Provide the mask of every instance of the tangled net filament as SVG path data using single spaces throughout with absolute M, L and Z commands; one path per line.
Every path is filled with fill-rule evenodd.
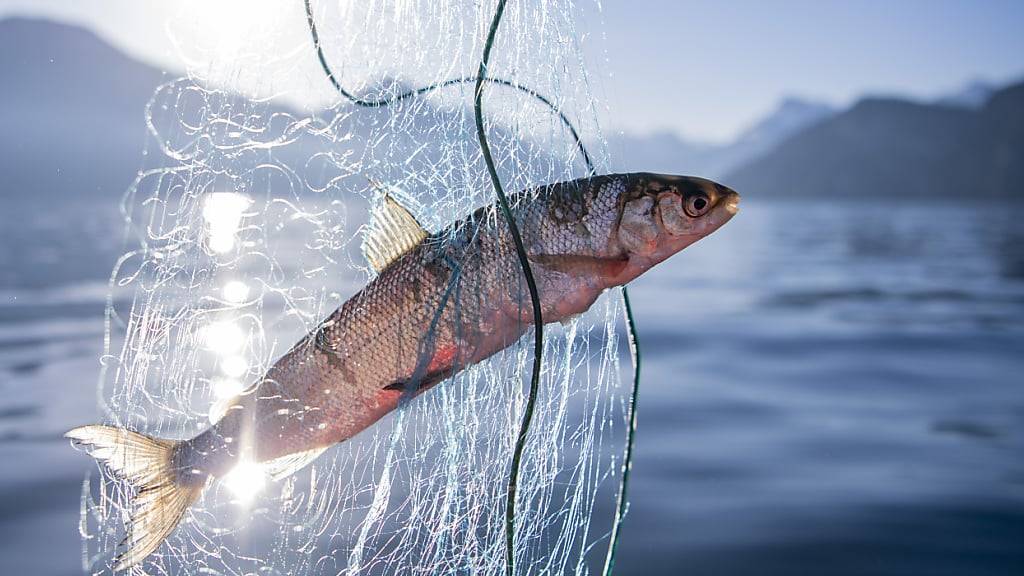
M 163 571 L 192 562 L 213 573 L 255 569 L 271 573 L 488 572 L 515 564 L 530 572 L 586 572 L 584 558 L 601 537 L 590 541 L 588 520 L 609 465 L 598 463 L 612 408 L 606 401 L 615 371 L 614 323 L 605 321 L 602 331 L 578 322 L 548 344 L 536 346 L 528 405 L 535 403 L 542 378 L 552 406 L 539 407 L 540 438 L 500 433 L 524 407 L 523 398 L 495 390 L 512 380 L 500 359 L 457 378 L 455 382 L 396 414 L 389 432 L 384 422 L 369 441 L 354 442 L 284 484 L 274 501 L 259 500 L 242 514 L 222 489 L 205 498 L 191 525 L 171 541 L 169 553 L 151 563 Z M 163 155 L 174 165 L 144 171 L 125 200 L 131 229 L 143 248 L 128 255 L 115 273 L 113 284 L 137 290 L 125 315 L 111 304 L 111 323 L 123 319 L 127 337 L 120 356 L 109 355 L 103 391 L 112 421 L 183 437 L 206 424 L 205 408 L 216 378 L 207 375 L 203 331 L 224 314 L 245 334 L 244 352 L 253 360 L 242 375 L 260 373 L 292 335 L 300 334 L 342 300 L 340 292 L 324 288 L 327 268 L 349 261 L 355 270 L 367 270 L 354 254 L 346 206 L 328 195 L 406 151 L 369 138 L 366 150 L 385 150 L 384 160 L 360 157 L 359 145 L 337 146 L 352 138 L 345 123 L 359 122 L 350 112 L 340 111 L 329 122 L 274 112 L 265 117 L 266 102 L 247 102 L 185 82 L 166 84 L 150 104 L 150 128 Z M 540 182 L 563 179 L 554 161 L 498 133 L 498 160 L 471 157 L 465 141 L 444 147 L 444 154 L 420 161 L 428 170 L 412 170 L 407 162 L 397 174 L 415 188 L 438 188 L 439 173 L 450 178 L 453 166 L 475 167 L 484 159 L 493 182 L 500 184 L 497 171 L 519 155 L 542 170 L 512 179 L 523 189 L 530 176 Z M 94 567 L 103 543 L 116 538 L 111 528 L 125 498 L 105 477 L 98 501 L 88 483 L 83 493 L 83 531 L 87 536 L 87 565 Z M 553 101 L 515 82 L 489 79 L 481 73 L 398 92 L 380 107 L 445 86 L 484 81 L 525 92 L 557 113 L 591 173 L 595 166 L 575 127 Z M 516 473 L 524 466 L 520 501 L 530 503 L 515 522 L 515 505 L 506 507 L 505 539 L 494 537 L 500 505 L 494 500 L 493 480 L 508 474 L 507 454 L 527 450 L 534 456 L 510 467 Z M 247 199 L 237 212 L 238 229 L 217 242 L 203 213 L 211 197 L 226 188 Z M 471 185 L 461 199 L 412 195 L 416 209 L 442 224 L 462 206 L 480 203 Z M 414 133 L 399 114 L 371 119 L 386 132 Z M 624 475 L 605 570 L 610 572 L 625 499 Z M 160 109 L 175 113 L 180 128 L 169 136 L 152 121 Z M 577 428 L 566 426 L 567 408 L 582 392 L 583 415 Z M 565 467 L 554 447 L 569 445 L 580 454 L 579 463 Z M 628 474 L 635 406 L 632 398 L 628 408 L 629 436 L 623 473 Z M 442 131 L 457 126 L 458 114 L 435 113 Z M 597 339 L 597 372 L 580 363 Z M 597 383 L 593 390 L 575 390 L 569 384 L 578 376 Z M 251 294 L 227 296 L 238 277 L 244 279 Z M 618 308 L 606 300 L 595 315 L 612 318 Z M 572 480 L 558 495 L 553 487 L 567 469 Z M 329 77 L 340 88 L 317 41 L 315 47 Z M 327 152 L 305 153 L 300 147 L 305 138 Z M 276 316 L 275 337 L 266 336 L 266 318 Z M 522 365 L 526 352 L 518 347 L 506 353 Z M 477 413 L 508 415 L 481 425 Z M 371 191 L 364 185 L 350 191 L 368 200 Z M 310 202 L 302 190 L 314 190 L 324 201 Z M 295 268 L 281 264 L 299 252 L 302 257 Z M 439 472 L 424 469 L 433 459 L 443 463 Z M 427 421 L 425 414 L 441 415 L 445 425 Z M 251 530 L 256 523 L 272 524 L 270 531 Z M 252 191 L 275 190 L 262 201 Z M 352 277 L 345 287 L 359 286 L 365 280 Z M 477 119 L 477 135 L 484 133 L 482 113 Z M 327 549 L 321 556 L 294 553 Z M 312 26 L 312 10 L 307 1 L 307 20 Z M 535 16 L 550 16 L 548 5 Z M 225 527 L 223 517 L 238 518 Z M 555 360 L 541 366 L 541 356 Z M 237 545 L 251 537 L 251 547 Z

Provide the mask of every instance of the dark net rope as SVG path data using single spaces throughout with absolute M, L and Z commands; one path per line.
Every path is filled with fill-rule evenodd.
M 474 110 L 477 134 L 483 156 L 502 212 L 509 225 L 511 234 L 530 294 L 534 324 L 534 357 L 528 398 L 513 453 L 507 491 L 505 527 L 506 541 L 506 576 L 514 576 L 515 511 L 517 490 L 522 458 L 534 412 L 539 389 L 539 379 L 542 366 L 543 338 L 543 323 L 540 299 L 535 280 L 519 230 L 496 170 L 484 128 L 482 107 L 483 87 L 494 39 L 504 11 L 506 0 L 498 0 L 496 10 L 486 40 L 475 86 Z
M 491 49 L 507 0 L 499 0 L 486 42 L 478 74 L 445 80 L 384 98 L 367 99 L 354 95 L 342 86 L 326 60 L 317 30 L 310 0 L 304 0 L 308 26 L 321 68 L 337 92 L 354 105 L 370 108 L 386 107 L 406 99 L 448 87 L 475 82 L 474 108 L 478 139 L 503 214 L 508 222 L 531 296 L 535 328 L 534 362 L 528 399 L 516 444 L 510 473 L 506 511 L 506 570 L 509 575 L 514 573 L 514 542 L 516 489 L 521 466 L 521 461 L 538 393 L 543 346 L 543 324 L 536 285 L 517 225 L 513 217 L 493 162 L 483 125 L 482 106 L 482 92 L 484 83 L 511 88 L 531 96 L 557 115 L 570 134 L 591 176 L 596 172 L 593 162 L 574 124 L 550 99 L 530 88 L 510 80 L 491 77 L 486 74 Z M 635 321 L 627 288 L 623 286 L 622 292 L 627 323 L 627 335 L 634 368 L 633 383 L 628 410 L 628 431 L 614 521 L 603 572 L 606 576 L 612 574 L 622 524 L 628 507 L 627 492 L 632 463 L 637 417 L 636 412 L 640 378 L 640 352 Z

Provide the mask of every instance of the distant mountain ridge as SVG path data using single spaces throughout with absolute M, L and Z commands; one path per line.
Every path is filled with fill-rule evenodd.
M 192 96 L 170 101 L 178 92 L 153 96 L 160 86 L 178 78 L 128 57 L 86 29 L 45 20 L 12 18 L 0 20 L 0 129 L 5 136 L 0 142 L 0 192 L 7 201 L 35 202 L 82 198 L 110 200 L 112 207 L 130 185 L 142 166 L 163 165 L 162 155 L 147 130 L 146 107 L 156 97 L 153 122 L 168 137 L 187 142 L 194 139 L 181 135 L 180 122 L 202 123 L 229 113 L 238 122 L 271 122 L 271 118 L 296 118 L 296 125 L 306 118 L 282 105 L 250 102 L 238 95 L 217 91 L 206 101 Z M 289 135 L 287 145 L 246 147 L 224 161 L 239 166 L 278 162 L 306 172 L 303 177 L 321 179 L 324 167 L 312 168 L 310 159 L 329 153 L 334 157 L 357 159 L 372 153 L 375 178 L 396 183 L 418 170 L 430 169 L 450 160 L 461 148 L 470 162 L 479 162 L 477 173 L 485 181 L 487 172 L 476 154 L 478 144 L 472 130 L 449 130 L 463 140 L 438 139 L 438 126 L 451 128 L 473 120 L 459 108 L 433 104 L 424 98 L 401 108 L 360 109 L 357 116 L 344 107 L 319 112 L 320 121 L 332 121 L 346 137 L 334 138 L 300 129 Z M 370 150 L 370 141 L 380 137 L 371 131 L 388 123 L 390 114 L 401 114 L 403 130 L 383 146 Z M 491 134 L 492 146 L 524 155 L 530 144 L 516 141 L 508 130 L 496 125 Z M 218 143 L 231 147 L 237 145 L 222 123 L 194 145 L 210 147 Z M 499 166 L 499 173 L 522 168 L 527 162 L 510 162 Z M 272 186 L 265 182 L 249 182 L 252 187 L 266 191 Z M 154 153 L 147 159 L 142 155 L 147 142 Z M 270 193 L 287 193 L 283 187 Z
M 673 134 L 612 138 L 613 170 L 646 170 L 700 175 L 720 179 L 753 196 L 769 197 L 803 195 L 846 196 L 866 195 L 1020 197 L 1024 163 L 1024 84 L 998 90 L 983 81 L 932 102 L 917 102 L 896 98 L 865 98 L 847 110 L 836 110 L 829 105 L 792 98 L 784 101 L 730 144 L 714 145 L 688 142 Z M 123 194 L 143 163 L 142 151 L 148 139 L 144 109 L 159 85 L 175 77 L 130 58 L 85 29 L 44 20 L 10 18 L 0 21 L 0 132 L 0 192 L 6 200 L 38 201 L 75 197 L 117 199 Z M 394 165 L 395 177 L 452 160 L 437 146 L 435 127 L 465 120 L 459 110 L 433 108 L 426 101 L 409 116 L 409 131 L 395 139 L 380 167 Z M 349 126 L 351 138 L 326 144 L 303 136 L 293 145 L 272 153 L 297 165 L 328 148 L 334 154 L 366 154 L 366 116 L 363 122 Z M 507 131 L 495 127 L 494 142 L 510 142 Z M 263 113 L 288 112 L 287 108 L 264 104 Z M 468 138 L 462 149 L 476 150 L 475 140 Z M 224 95 L 228 102 L 243 103 L 239 96 Z M 363 111 L 359 114 L 387 114 L 383 111 Z
M 981 80 L 974 80 L 961 88 L 953 92 L 942 96 L 934 101 L 935 104 L 951 106 L 956 106 L 974 109 L 978 109 L 985 105 L 994 93 L 999 87 L 989 82 Z
M 48 21 L 11 18 L 0 21 L 0 77 L 4 85 L 0 93 L 0 130 L 5 135 L 0 141 L 0 191 L 7 200 L 43 195 L 53 197 L 55 191 L 74 191 L 93 194 L 99 192 L 117 199 L 129 185 L 138 167 L 145 138 L 144 106 L 164 77 L 162 72 L 124 55 L 84 29 Z
M 732 142 L 725 144 L 710 144 L 690 142 L 674 134 L 660 133 L 643 137 L 624 135 L 610 140 L 611 150 L 615 156 L 614 165 L 617 171 L 627 171 L 640 169 L 658 172 L 695 174 L 711 178 L 716 178 L 772 149 L 776 144 L 795 133 L 836 113 L 835 109 L 827 104 L 795 98 L 786 98 L 774 110 L 743 132 Z
M 994 92 L 983 106 L 974 108 L 958 105 L 917 103 L 893 98 L 870 98 L 862 100 L 848 110 L 798 132 L 779 144 L 774 150 L 727 174 L 722 180 L 729 185 L 757 197 L 804 196 L 844 197 L 885 196 L 893 198 L 960 197 L 1024 198 L 1024 82 Z

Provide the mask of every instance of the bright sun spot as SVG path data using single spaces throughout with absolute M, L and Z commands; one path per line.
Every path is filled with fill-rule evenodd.
M 222 254 L 229 252 L 234 246 L 235 240 L 233 236 L 227 235 L 221 235 L 211 234 L 209 241 L 209 248 L 215 252 Z
M 246 336 L 242 329 L 235 323 L 230 321 L 220 321 L 209 324 L 206 328 L 204 335 L 204 342 L 207 348 L 221 355 L 229 355 L 241 349 L 245 343 Z
M 211 250 L 218 253 L 226 253 L 233 249 L 236 241 L 236 236 L 245 211 L 253 201 L 244 195 L 232 192 L 217 192 L 206 195 L 203 204 L 203 218 L 207 223 L 209 230 L 208 245 Z
M 231 472 L 224 476 L 223 482 L 240 501 L 245 502 L 251 501 L 263 488 L 266 484 L 267 476 L 262 466 L 251 461 L 243 460 L 234 467 Z
M 237 304 L 244 302 L 249 297 L 249 288 L 244 282 L 237 280 L 233 280 L 226 283 L 222 290 L 223 297 L 228 301 L 232 303 Z
M 226 357 L 221 362 L 220 367 L 222 372 L 227 376 L 234 378 L 239 378 L 246 374 L 249 369 L 249 365 L 243 357 L 235 355 Z
M 188 24 L 202 34 L 202 47 L 221 61 L 236 59 L 240 54 L 260 49 L 260 36 L 264 37 L 273 32 L 275 23 L 279 23 L 294 7 L 278 0 L 219 0 L 212 2 L 205 0 L 195 0 L 185 3 L 184 13 Z
M 208 417 L 211 424 L 215 424 L 223 418 L 230 407 L 234 405 L 236 397 L 244 391 L 244 385 L 242 381 L 232 378 L 216 378 L 211 383 L 211 388 L 214 396 L 214 400 L 208 412 Z
M 213 391 L 217 398 L 224 400 L 232 399 L 241 393 L 244 389 L 242 382 L 236 379 L 230 378 L 222 378 L 214 381 L 212 384 Z

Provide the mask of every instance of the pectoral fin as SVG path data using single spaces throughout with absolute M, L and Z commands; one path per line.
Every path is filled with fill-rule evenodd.
M 418 381 L 414 383 L 408 380 L 402 380 L 394 382 L 384 387 L 384 390 L 391 391 L 406 392 L 411 385 L 415 385 L 416 389 L 412 392 L 421 392 L 430 388 L 442 381 L 452 374 L 452 369 L 448 369 L 427 373 Z
M 546 268 L 570 275 L 593 277 L 615 277 L 623 271 L 629 262 L 628 258 L 603 258 L 581 255 L 542 254 L 530 256 L 530 260 Z

